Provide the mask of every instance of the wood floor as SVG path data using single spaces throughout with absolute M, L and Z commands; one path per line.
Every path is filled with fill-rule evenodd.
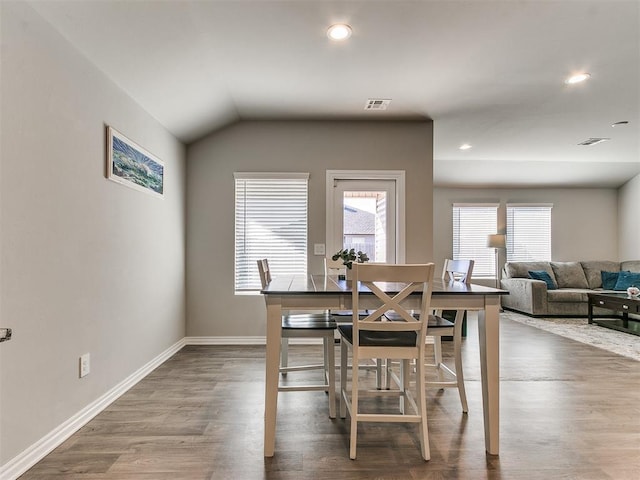
M 428 463 L 421 460 L 415 425 L 371 424 L 359 427 L 357 461 L 348 460 L 349 424 L 342 419 L 329 420 L 326 394 L 319 392 L 280 393 L 275 457 L 265 459 L 262 454 L 264 371 L 264 347 L 189 346 L 181 350 L 20 478 L 24 480 L 87 479 L 193 480 L 208 479 L 314 479 L 472 479 L 533 480 L 537 479 L 630 480 L 640 479 L 640 363 L 521 324 L 505 320 L 501 326 L 501 456 L 486 456 L 484 447 L 476 322 L 470 317 L 468 338 L 463 343 L 469 415 L 462 414 L 456 390 L 428 391 L 429 433 L 432 457 Z M 291 346 L 291 359 L 320 356 L 321 346 Z

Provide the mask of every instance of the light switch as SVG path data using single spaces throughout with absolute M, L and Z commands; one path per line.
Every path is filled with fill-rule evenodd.
M 314 244 L 314 255 L 320 256 L 324 256 L 325 254 L 325 244 Z

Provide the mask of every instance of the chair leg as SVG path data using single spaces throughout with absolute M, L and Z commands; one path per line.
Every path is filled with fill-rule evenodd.
M 346 418 L 346 405 L 347 399 L 346 392 L 348 363 L 348 353 L 347 351 L 348 347 L 345 341 L 341 341 L 340 348 L 341 355 L 340 366 L 340 418 Z M 357 369 L 352 370 L 352 376 L 354 370 L 357 374 Z
M 433 346 L 434 351 L 435 367 L 437 371 L 439 382 L 444 380 L 442 369 L 442 364 L 443 360 L 442 355 L 442 349 L 441 338 L 438 334 L 433 337 L 434 341 Z
M 399 385 L 400 395 L 399 399 L 400 403 L 399 407 L 402 414 L 406 413 L 407 404 L 406 399 L 406 391 L 410 384 L 410 378 L 411 366 L 409 360 L 401 360 L 400 363 L 400 376 L 399 376 L 401 384 Z
M 288 339 L 286 338 L 282 338 L 281 343 L 281 360 L 280 364 L 281 368 L 286 368 L 288 365 Z M 282 377 L 283 376 L 287 376 L 287 372 L 281 372 Z
M 416 362 L 416 395 L 417 405 L 420 411 L 421 421 L 420 420 L 419 432 L 421 451 L 424 460 L 426 461 L 430 460 L 430 449 L 428 435 L 426 401 L 425 384 L 424 357 Z
M 325 354 L 325 364 L 326 368 L 325 373 L 325 377 L 328 384 L 329 404 L 329 414 L 330 418 L 336 418 L 335 378 L 335 349 L 333 335 L 330 338 L 326 337 L 323 339 Z
M 353 366 L 352 371 L 351 394 L 351 417 L 350 448 L 350 459 L 355 460 L 356 458 L 357 432 L 357 419 L 359 414 L 358 405 L 359 396 L 358 393 L 358 385 L 359 369 L 357 368 L 358 360 L 352 351 L 352 362 Z
M 390 373 L 391 365 L 391 360 L 389 359 L 384 359 L 384 370 L 385 374 L 384 381 L 384 389 L 386 390 L 390 390 L 391 386 L 391 371 Z
M 325 384 L 326 384 L 325 393 L 329 394 L 330 386 L 328 381 L 329 367 L 329 353 L 327 341 L 326 337 L 322 337 L 323 349 L 323 373 Z

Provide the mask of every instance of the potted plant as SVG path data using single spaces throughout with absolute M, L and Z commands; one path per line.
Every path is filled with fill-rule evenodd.
M 332 261 L 342 260 L 343 265 L 347 268 L 347 276 L 351 276 L 349 274 L 354 262 L 359 263 L 363 263 L 369 261 L 369 258 L 367 254 L 361 251 L 356 251 L 352 248 L 350 249 L 342 249 L 332 256 Z

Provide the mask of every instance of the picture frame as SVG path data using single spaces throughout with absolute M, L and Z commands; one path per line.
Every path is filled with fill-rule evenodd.
M 107 125 L 107 178 L 111 180 L 134 189 L 159 197 L 164 197 L 164 162 L 148 151 L 112 127 Z

